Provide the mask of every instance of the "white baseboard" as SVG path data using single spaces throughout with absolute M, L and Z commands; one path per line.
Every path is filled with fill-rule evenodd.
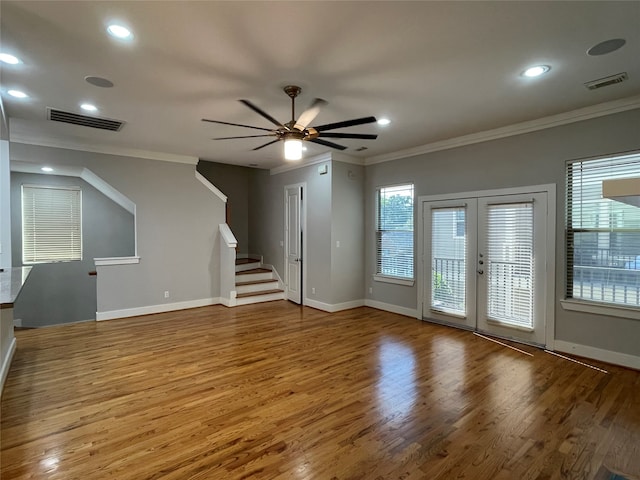
M 304 300 L 304 305 L 321 310 L 332 313 L 340 311 L 360 307 L 365 305 L 364 300 L 361 299 L 352 301 L 335 304 L 329 304 L 306 298 Z
M 366 299 L 365 304 L 366 306 L 402 315 L 414 318 L 418 317 L 417 309 L 412 309 L 395 305 L 377 301 L 368 299 Z
M 628 354 L 611 351 L 585 345 L 577 344 L 556 339 L 554 342 L 554 351 L 577 355 L 583 357 L 601 361 L 634 369 L 640 370 L 640 357 Z
M 152 314 L 185 309 L 214 305 L 222 303 L 219 297 L 187 301 L 139 307 L 101 312 L 96 312 L 96 320 L 99 321 Z
M 0 368 L 0 395 L 2 393 L 7 375 L 16 349 L 16 340 L 17 339 L 13 338 L 4 358 L 2 360 L 2 364 Z

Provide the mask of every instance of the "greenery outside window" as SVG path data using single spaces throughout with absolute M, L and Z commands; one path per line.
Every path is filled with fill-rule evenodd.
M 401 185 L 382 187 L 377 190 L 376 243 L 376 276 L 410 281 L 414 281 L 414 184 Z

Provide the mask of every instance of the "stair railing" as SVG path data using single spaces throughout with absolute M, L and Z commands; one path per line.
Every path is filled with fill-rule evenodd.
M 235 277 L 235 265 L 237 241 L 227 223 L 221 223 L 219 227 L 221 241 L 220 242 L 220 297 L 221 303 L 228 307 L 235 306 L 236 302 Z

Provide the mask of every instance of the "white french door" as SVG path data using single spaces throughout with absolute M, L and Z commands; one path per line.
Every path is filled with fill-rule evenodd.
M 547 191 L 522 194 L 511 194 L 430 201 L 423 201 L 422 318 L 432 320 L 530 344 L 544 345 L 546 337 L 546 299 Z

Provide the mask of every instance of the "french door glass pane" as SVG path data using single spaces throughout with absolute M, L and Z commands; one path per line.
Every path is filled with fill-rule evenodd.
M 464 206 L 454 208 L 440 208 L 432 210 L 432 241 L 431 254 L 432 274 L 431 297 L 431 309 L 457 314 L 466 315 L 466 264 L 467 246 L 466 223 L 466 212 Z
M 487 250 L 485 256 L 479 260 L 484 260 L 484 271 L 487 278 L 487 293 L 488 305 L 487 318 L 493 320 L 519 327 L 533 328 L 533 203 L 516 203 L 512 204 L 489 205 L 486 211 L 487 239 Z

